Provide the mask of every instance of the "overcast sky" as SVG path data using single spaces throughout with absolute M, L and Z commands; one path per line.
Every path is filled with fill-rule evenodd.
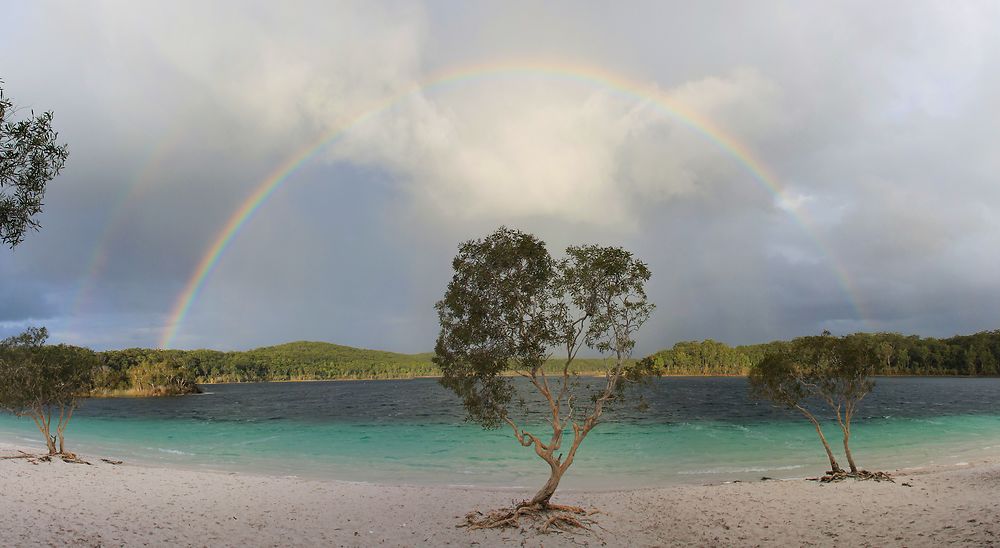
M 71 154 L 64 173 L 50 184 L 40 230 L 13 251 L 0 251 L 0 336 L 34 325 L 48 325 L 54 340 L 102 349 L 159 345 L 182 290 L 230 217 L 272 172 L 324 137 L 346 130 L 295 169 L 236 234 L 199 290 L 170 345 L 179 348 L 241 349 L 304 339 L 407 352 L 430 350 L 438 329 L 433 304 L 443 293 L 457 244 L 505 224 L 536 233 L 557 256 L 570 243 L 625 245 L 652 267 L 649 293 L 658 310 L 641 334 L 639 352 L 647 353 L 682 340 L 711 338 L 735 345 L 830 331 L 882 330 L 938 336 L 1000 328 L 1000 33 L 1000 3 L 906 2 L 446 2 L 434 3 L 16 2 L 6 5 L 0 43 L 0 75 L 5 93 L 24 109 L 50 110 Z M 746 162 L 677 115 L 692 111 L 750 154 L 782 191 L 761 182 Z

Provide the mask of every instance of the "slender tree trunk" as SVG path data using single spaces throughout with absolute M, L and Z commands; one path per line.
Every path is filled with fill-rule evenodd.
M 844 433 L 843 444 L 846 456 L 852 473 L 856 474 L 858 473 L 858 469 L 853 458 L 849 445 L 850 432 L 849 427 L 844 429 Z
M 537 505 L 543 507 L 548 506 L 550 500 L 556 490 L 565 471 L 565 469 L 557 463 L 550 463 L 551 472 L 548 480 L 543 486 L 527 504 L 529 506 L 533 506 Z
M 828 457 L 832 472 L 842 472 L 842 471 L 823 432 L 820 424 L 814 416 L 803 408 L 799 407 L 799 409 L 814 426 L 826 452 Z
M 69 407 L 68 411 L 63 408 L 60 414 L 60 420 L 57 426 L 57 431 L 59 454 L 65 454 L 64 439 L 64 433 L 72 416 L 75 409 L 75 404 Z
M 57 454 L 55 442 L 55 438 L 50 435 L 50 423 L 43 410 L 36 409 L 28 413 L 31 416 L 40 432 L 45 440 L 48 454 L 53 455 Z
M 849 465 L 852 474 L 857 474 L 858 470 L 849 447 L 850 431 L 850 423 L 852 411 L 850 407 L 847 409 L 843 418 L 839 406 L 836 410 L 836 414 L 838 421 L 843 433 L 843 444 L 845 452 Z
M 852 473 L 857 474 L 858 470 L 849 446 L 849 442 L 851 433 L 850 428 L 851 421 L 853 414 L 853 407 L 849 406 L 846 411 L 845 415 L 845 419 L 841 424 L 844 435 L 843 438 L 843 443 L 846 456 Z

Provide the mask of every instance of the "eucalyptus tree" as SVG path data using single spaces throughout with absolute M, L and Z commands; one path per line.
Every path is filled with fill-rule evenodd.
M 787 350 L 766 354 L 759 363 L 752 368 L 748 376 L 751 392 L 755 397 L 768 400 L 777 406 L 797 411 L 803 415 L 814 427 L 827 455 L 832 473 L 841 473 L 842 469 L 838 463 L 816 415 L 807 402 L 811 394 L 812 379 L 810 371 L 804 367 Z
M 45 439 L 49 455 L 65 454 L 65 431 L 76 408 L 78 399 L 86 395 L 91 386 L 93 373 L 99 362 L 97 355 L 88 349 L 64 345 L 46 346 L 47 332 L 45 328 L 29 328 L 25 333 L 0 341 L 0 401 L 0 407 L 18 416 L 30 416 Z M 53 434 L 53 420 L 56 428 Z
M 58 143 L 58 133 L 52 128 L 53 113 L 47 112 L 37 115 L 30 111 L 28 116 L 15 119 L 18 110 L 10 99 L 4 96 L 2 87 L 0 87 L 0 240 L 12 248 L 22 241 L 26 231 L 40 227 L 35 217 L 41 210 L 47 183 L 61 171 L 68 156 L 67 145 Z
M 0 241 L 13 248 L 20 244 L 28 230 L 37 230 L 40 225 L 35 216 L 41 211 L 47 183 L 61 172 L 68 155 L 67 145 L 58 143 L 58 133 L 52 128 L 53 113 L 47 112 L 37 115 L 31 110 L 27 116 L 18 116 L 20 111 L 0 88 Z M 78 352 L 67 347 L 43 348 L 48 332 L 43 328 L 30 328 L 22 334 L 0 341 L 0 406 L 18 414 L 28 414 L 34 418 L 45 439 L 50 454 L 56 453 L 56 439 L 61 453 L 63 446 L 63 433 L 75 406 L 75 396 L 66 396 L 63 390 L 85 385 L 89 360 L 69 360 L 66 354 Z M 50 436 L 51 410 L 57 407 L 61 410 L 55 436 Z
M 810 389 L 812 394 L 824 402 L 833 413 L 842 431 L 844 451 L 852 474 L 858 474 L 859 470 L 850 448 L 851 425 L 859 404 L 874 388 L 873 376 L 879 362 L 879 351 L 876 341 L 871 335 L 859 333 L 843 337 L 805 337 L 794 341 L 800 357 L 813 371 Z
M 809 409 L 810 405 L 825 405 L 835 417 L 843 435 L 843 448 L 852 474 L 857 475 L 859 471 L 850 448 L 851 425 L 859 404 L 874 387 L 873 376 L 880 359 L 878 346 L 872 336 L 860 333 L 843 337 L 835 337 L 825 334 L 821 336 L 803 337 L 793 340 L 787 350 L 767 355 L 752 371 L 749 378 L 752 393 L 777 405 L 800 411 L 815 427 L 827 453 L 833 472 L 841 472 L 814 412 Z
M 654 360 L 631 361 L 635 333 L 654 310 L 644 291 L 651 271 L 628 251 L 618 247 L 576 246 L 567 248 L 565 259 L 553 260 L 541 239 L 503 226 L 485 238 L 463 243 L 452 263 L 454 273 L 442 300 L 436 305 L 441 327 L 435 348 L 434 362 L 442 369 L 441 383 L 461 397 L 469 419 L 489 429 L 509 427 L 520 446 L 529 447 L 549 466 L 549 478 L 531 499 L 523 501 L 513 509 L 468 522 L 475 527 L 514 525 L 520 515 L 551 510 L 581 510 L 574 507 L 554 505 L 550 501 L 588 434 L 598 425 L 607 406 L 626 398 L 626 385 L 646 379 L 657 372 Z M 583 382 L 572 373 L 571 366 L 582 348 L 608 356 L 606 373 L 597 382 Z M 546 416 L 547 428 L 544 434 L 527 421 L 533 410 Z M 514 378 L 523 378 L 536 397 L 526 398 L 519 394 Z M 544 525 L 579 522 L 564 514 L 550 518 Z M 560 365 L 549 372 L 545 367 L 551 358 Z

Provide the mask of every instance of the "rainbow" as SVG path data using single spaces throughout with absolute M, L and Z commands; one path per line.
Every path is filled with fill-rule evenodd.
M 131 179 L 127 192 L 113 205 L 97 244 L 86 263 L 84 273 L 73 300 L 71 317 L 79 318 L 83 309 L 87 307 L 90 303 L 94 286 L 106 266 L 109 254 L 108 247 L 134 203 L 138 201 L 152 185 L 164 161 L 184 138 L 186 133 L 182 126 L 176 125 L 173 129 L 163 134 L 153 147 L 139 169 Z
M 474 65 L 439 72 L 378 103 L 358 116 L 330 131 L 286 160 L 261 181 L 230 217 L 213 239 L 177 298 L 171 310 L 159 344 L 160 348 L 168 348 L 206 280 L 241 229 L 268 198 L 289 179 L 296 170 L 322 150 L 340 140 L 354 128 L 379 115 L 413 94 L 488 76 L 516 76 L 520 75 L 564 78 L 612 90 L 627 97 L 652 104 L 678 122 L 703 136 L 720 150 L 736 159 L 752 176 L 777 198 L 783 197 L 783 190 L 776 177 L 744 144 L 703 116 L 672 99 L 656 87 L 634 81 L 622 75 L 589 65 L 561 62 L 511 60 Z M 861 319 L 865 318 L 857 294 L 845 269 L 834 258 L 831 252 L 818 236 L 813 225 L 805 215 L 793 209 L 788 210 L 821 252 L 828 258 L 848 299 Z

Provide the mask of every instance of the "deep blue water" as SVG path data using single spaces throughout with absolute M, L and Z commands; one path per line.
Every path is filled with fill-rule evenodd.
M 466 422 L 459 400 L 432 379 L 412 380 L 205 385 L 206 394 L 171 398 L 117 398 L 84 400 L 67 434 L 72 449 L 147 463 L 167 463 L 180 466 L 365 481 L 493 485 L 533 485 L 543 478 L 546 467 L 530 450 L 518 446 L 507 429 L 487 431 Z M 665 378 L 642 390 L 648 409 L 624 406 L 605 414 L 605 421 L 587 438 L 565 483 L 570 487 L 630 487 L 680 482 L 706 482 L 767 476 L 784 477 L 811 475 L 826 469 L 824 455 L 811 426 L 798 415 L 749 398 L 744 378 L 690 378 Z M 871 468 L 891 468 L 960 462 L 975 458 L 1000 455 L 1000 379 L 934 378 L 879 378 L 874 393 L 864 400 L 853 429 L 852 446 L 861 465 Z M 31 421 L 0 414 L 0 441 L 23 444 L 41 440 Z M 839 443 L 839 429 L 831 422 L 825 432 L 836 448 Z

